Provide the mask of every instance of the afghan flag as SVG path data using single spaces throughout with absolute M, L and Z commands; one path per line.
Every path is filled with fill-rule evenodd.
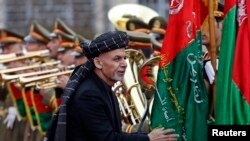
M 33 91 L 33 92 L 31 96 L 32 105 L 34 106 L 34 109 L 37 121 L 38 127 L 39 130 L 42 135 L 45 135 L 46 131 L 47 131 L 50 124 L 51 124 L 53 111 L 52 108 L 47 105 L 43 104 L 43 95 L 38 91 Z
M 10 95 L 15 107 L 16 107 L 19 115 L 23 120 L 26 119 L 27 115 L 26 116 L 26 111 L 23 96 L 22 98 L 22 93 L 21 89 L 17 87 L 14 83 L 15 82 L 7 82 L 7 87 Z
M 21 92 L 22 90 L 22 96 L 24 100 L 24 103 L 26 112 L 28 119 L 31 129 L 35 130 L 33 129 L 37 128 L 37 119 L 35 114 L 34 105 L 33 106 L 31 97 L 33 94 L 34 88 L 28 88 L 22 87 Z
M 153 105 L 151 113 L 151 125 L 152 129 L 160 127 L 169 128 L 174 128 L 176 133 L 181 136 L 177 139 L 180 141 L 184 140 L 197 141 L 207 141 L 207 121 L 209 112 L 208 103 L 208 98 L 203 76 L 202 48 L 200 27 L 201 23 L 201 0 L 182 0 L 178 1 L 172 0 L 170 2 L 169 21 L 163 43 L 159 68 L 157 79 L 156 93 L 154 97 Z
M 224 19 L 222 36 L 222 40 L 220 48 L 219 63 L 217 79 L 215 114 L 215 124 L 250 124 L 250 78 L 249 74 L 250 66 L 250 0 L 226 0 L 225 3 L 225 15 Z

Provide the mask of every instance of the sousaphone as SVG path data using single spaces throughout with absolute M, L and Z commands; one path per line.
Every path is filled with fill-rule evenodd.
M 156 16 L 160 16 L 159 15 L 157 12 L 150 8 L 139 4 L 122 4 L 115 6 L 108 11 L 108 17 L 110 21 L 115 27 L 117 29 L 121 29 L 125 30 L 126 28 L 126 22 L 131 18 L 138 18 L 142 20 L 144 22 L 148 24 L 150 20 L 151 19 Z

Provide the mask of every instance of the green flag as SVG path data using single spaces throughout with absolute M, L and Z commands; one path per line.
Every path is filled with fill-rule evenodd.
M 220 48 L 219 63 L 217 79 L 216 97 L 215 116 L 215 124 L 250 124 L 250 77 L 248 73 L 250 68 L 250 25 L 250 17 L 248 13 L 250 13 L 250 1 L 243 1 L 229 0 L 225 2 L 225 16 L 223 25 L 222 40 Z
M 201 23 L 200 1 L 196 0 L 189 0 L 175 1 L 173 0 L 168 3 L 170 3 L 170 12 L 169 21 L 161 52 L 161 57 L 157 80 L 157 92 L 155 95 L 151 115 L 151 124 L 152 128 L 162 127 L 169 128 L 174 128 L 176 133 L 181 136 L 177 139 L 180 141 L 184 140 L 197 141 L 207 141 L 207 129 L 208 107 L 208 100 L 206 88 L 203 79 L 203 67 L 201 45 L 200 23 Z

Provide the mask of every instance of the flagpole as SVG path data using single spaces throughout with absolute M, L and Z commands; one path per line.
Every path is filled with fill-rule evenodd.
M 209 0 L 208 10 L 209 14 L 209 20 L 208 18 L 209 26 L 210 43 L 210 47 L 211 63 L 212 64 L 215 74 L 214 81 L 212 85 L 212 103 L 210 111 L 211 116 L 215 115 L 214 114 L 215 104 L 216 88 L 216 69 L 217 61 L 216 63 L 217 57 L 217 51 L 215 37 L 215 27 L 214 10 L 214 0 Z

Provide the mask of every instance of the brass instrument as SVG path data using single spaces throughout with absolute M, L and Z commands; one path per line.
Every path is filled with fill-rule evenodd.
M 0 70 L 0 74 L 10 73 L 15 72 L 26 70 L 37 68 L 47 67 L 48 66 L 58 65 L 62 62 L 60 61 L 52 61 L 54 62 L 49 62 L 40 64 L 38 63 L 33 65 L 20 67 L 7 69 Z
M 71 66 L 66 66 L 68 67 L 63 70 L 59 69 L 52 70 L 54 71 L 48 74 L 38 76 L 40 75 L 38 75 L 31 77 L 23 76 L 19 77 L 19 81 L 22 86 L 36 86 L 40 87 L 40 88 L 45 86 L 49 84 L 45 84 L 47 83 L 51 83 L 51 82 L 55 84 L 56 85 L 57 81 L 56 83 L 57 76 L 64 75 L 68 75 L 72 73 L 74 68 L 76 67 L 73 65 Z
M 26 59 L 33 57 L 46 57 L 50 55 L 50 51 L 46 49 L 47 50 L 33 51 L 25 53 L 22 55 L 21 56 L 17 55 L 14 57 L 8 58 L 10 57 L 6 57 L 6 59 L 2 59 L 0 60 L 0 64 L 6 63 L 19 60 Z
M 119 105 L 123 119 L 125 123 L 132 123 L 133 125 L 139 122 L 140 121 L 136 121 L 136 117 L 134 115 L 137 113 L 133 113 L 133 112 L 130 107 L 126 98 L 124 95 L 125 92 L 124 91 L 125 88 L 122 88 L 125 86 L 119 81 L 117 85 L 116 87 L 115 85 L 114 91 L 117 97 Z
M 34 86 L 38 89 L 45 89 L 54 88 L 58 86 L 58 82 L 56 81 L 50 81 L 52 82 L 42 83 L 36 83 L 36 86 Z
M 126 70 L 124 80 L 120 83 L 122 83 L 123 89 L 125 89 L 125 93 L 124 91 L 118 91 L 119 87 L 122 87 L 120 86 L 115 88 L 115 89 L 117 96 L 121 109 L 122 116 L 125 122 L 127 122 L 130 124 L 134 125 L 139 123 L 145 112 L 145 97 L 142 93 L 140 86 L 138 83 L 138 67 L 144 63 L 145 57 L 143 53 L 138 51 L 139 50 L 132 49 L 128 49 L 126 50 L 125 50 L 127 57 L 126 61 L 128 65 Z
M 16 57 L 16 54 L 15 53 L 12 53 L 8 54 L 1 54 L 0 56 L 0 60 L 8 59 Z
M 150 20 L 151 19 L 156 16 L 160 16 L 159 15 L 157 12 L 150 8 L 139 4 L 121 4 L 111 8 L 108 12 L 108 18 L 111 23 L 116 27 L 114 28 L 121 29 L 126 29 L 126 23 L 129 19 L 126 17 L 135 17 L 141 19 L 146 23 L 148 23 Z
M 11 75 L 7 74 L 0 74 L 1 75 L 1 79 L 5 81 L 15 80 L 19 78 L 20 77 L 29 77 L 33 76 L 46 74 L 56 72 L 60 69 L 56 68 L 55 69 L 47 70 L 40 71 L 36 72 L 32 72 L 20 74 Z

